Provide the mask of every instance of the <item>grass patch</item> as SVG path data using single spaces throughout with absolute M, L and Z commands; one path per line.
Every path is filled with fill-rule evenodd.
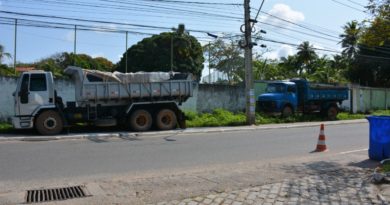
M 231 112 L 221 109 L 217 109 L 210 113 L 206 113 L 198 114 L 194 112 L 187 112 L 185 113 L 187 118 L 187 127 L 206 127 L 227 126 L 235 126 L 244 125 L 246 121 L 246 117 L 244 113 L 237 113 L 235 114 Z
M 360 113 L 354 114 L 353 114 L 346 112 L 342 112 L 338 114 L 337 117 L 338 120 L 348 120 L 359 119 L 363 119 L 368 115 L 362 114 L 358 114 Z
M 246 124 L 246 118 L 245 113 L 234 113 L 221 109 L 217 109 L 210 113 L 206 113 L 198 114 L 195 112 L 185 112 L 187 119 L 187 127 L 205 127 L 228 126 L 237 126 Z M 256 113 L 256 125 L 267 124 L 289 123 L 298 122 L 315 122 L 326 121 L 327 119 L 322 116 L 318 114 L 298 114 L 291 116 L 287 118 L 282 118 L 279 116 L 271 116 L 260 113 Z M 364 119 L 369 115 L 363 114 L 351 114 L 347 112 L 342 112 L 338 114 L 337 120 L 345 120 Z M 390 115 L 390 110 L 379 110 L 371 113 L 370 115 L 383 115 Z
M 390 116 L 390 110 L 377 110 L 373 112 L 372 111 L 372 115 L 386 115 Z
M 386 172 L 390 172 L 390 163 L 389 162 L 384 164 L 383 165 L 383 171 Z
M 13 128 L 11 124 L 3 122 L 0 122 L 0 133 L 3 133 L 11 131 Z

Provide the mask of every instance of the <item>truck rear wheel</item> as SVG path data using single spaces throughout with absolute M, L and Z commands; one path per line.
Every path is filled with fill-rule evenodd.
M 131 114 L 129 119 L 130 127 L 132 130 L 137 131 L 149 131 L 152 125 L 152 118 L 150 113 L 146 110 L 140 109 L 141 110 L 137 110 Z
M 326 113 L 326 117 L 329 119 L 327 120 L 336 120 L 338 114 L 338 110 L 337 107 L 333 106 L 331 106 L 327 109 Z
M 53 135 L 58 134 L 62 131 L 63 127 L 63 122 L 58 112 L 57 112 L 53 110 L 47 110 L 40 113 L 35 122 L 35 127 L 38 132 L 43 135 Z
M 175 114 L 172 110 L 168 109 L 164 109 L 159 111 L 156 117 L 156 123 L 157 127 L 161 130 L 170 130 L 175 128 L 177 124 L 177 118 Z

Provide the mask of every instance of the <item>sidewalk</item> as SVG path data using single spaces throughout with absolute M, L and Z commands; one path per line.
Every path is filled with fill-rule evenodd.
M 157 205 L 199 205 L 203 204 L 208 205 L 250 205 L 254 204 L 271 205 L 279 205 L 286 204 L 290 205 L 303 204 L 311 205 L 328 204 L 354 205 L 363 204 L 386 204 L 386 201 L 381 201 L 378 197 L 378 189 L 361 177 L 366 175 L 352 168 L 347 170 L 340 170 L 329 174 L 309 176 L 299 179 L 286 179 L 279 183 L 269 184 L 263 186 L 253 187 L 245 189 L 217 194 L 213 194 L 186 199 L 178 201 L 162 202 L 157 203 Z
M 386 205 L 390 204 L 390 184 L 380 185 L 375 185 L 371 182 L 372 168 L 362 168 L 347 166 L 337 167 L 325 166 L 323 167 L 315 167 L 319 173 L 313 173 L 301 178 L 284 179 L 279 182 L 264 185 L 245 188 L 228 192 L 224 192 L 200 196 L 192 197 L 180 200 L 166 201 L 149 204 L 158 205 L 285 205 L 296 205 L 300 204 L 307 205 L 333 204 L 348 205 L 360 205 L 371 204 Z M 364 166 L 370 166 L 374 163 L 366 161 L 360 164 Z

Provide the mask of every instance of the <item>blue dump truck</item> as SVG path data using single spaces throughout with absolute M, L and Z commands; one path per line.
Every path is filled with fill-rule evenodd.
M 266 90 L 266 93 L 259 95 L 256 104 L 257 111 L 259 111 L 270 114 L 280 114 L 284 117 L 287 117 L 297 112 L 308 113 L 320 112 L 322 114 L 330 120 L 335 120 L 339 111 L 339 106 L 343 100 L 348 100 L 348 87 L 325 84 L 318 84 L 310 83 L 304 79 L 294 79 L 286 81 L 280 81 L 268 83 Z

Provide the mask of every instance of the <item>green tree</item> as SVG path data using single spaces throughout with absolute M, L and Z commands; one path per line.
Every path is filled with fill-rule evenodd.
M 57 77 L 64 77 L 63 71 L 66 67 L 71 66 L 78 66 L 85 69 L 105 71 L 112 71 L 114 66 L 113 67 L 113 63 L 103 57 L 93 58 L 91 56 L 84 54 L 80 54 L 74 55 L 73 53 L 61 52 L 63 53 L 58 53 L 51 56 L 43 59 L 37 62 L 32 65 L 38 69 L 47 70 L 45 71 L 50 71 Z
M 355 56 L 358 50 L 358 42 L 361 30 L 358 25 L 358 21 L 353 21 L 349 22 L 343 27 L 344 33 L 339 36 L 343 39 L 340 42 L 343 49 L 342 54 L 348 57 L 348 59 L 352 60 Z
M 144 39 L 131 47 L 127 51 L 127 58 L 128 72 L 147 71 L 171 71 L 171 46 L 173 46 L 173 66 L 172 70 L 176 72 L 184 72 L 191 73 L 199 80 L 202 72 L 204 59 L 201 45 L 196 38 L 188 34 L 185 30 L 184 25 L 179 25 L 179 28 L 173 32 L 167 32 Z M 117 65 L 116 70 L 123 72 L 126 72 L 126 53 L 124 53 L 120 61 Z
M 318 58 L 313 46 L 307 41 L 304 42 L 298 46 L 297 59 L 298 57 L 299 62 L 303 64 L 303 68 L 299 70 L 299 75 L 302 75 L 302 71 L 304 70 L 309 74 L 314 73 L 315 71 L 315 66 L 314 68 L 311 64 L 314 60 Z
M 5 50 L 3 45 L 0 45 L 0 65 L 2 64 L 2 60 L 5 58 L 11 58 L 11 54 L 4 51 Z
M 390 5 L 389 7 L 390 0 L 371 0 L 368 7 L 373 16 L 371 19 L 366 21 L 366 26 L 362 29 L 362 33 L 359 40 L 359 48 L 354 61 L 350 63 L 350 67 L 347 74 L 349 80 L 355 83 L 359 83 L 366 86 L 383 87 L 390 86 L 390 48 Z
M 284 72 L 286 77 L 289 78 L 298 77 L 302 77 L 303 69 L 303 64 L 299 58 L 299 56 L 297 55 L 290 55 L 292 56 L 282 57 L 280 60 L 279 66 L 282 71 Z
M 238 83 L 244 81 L 245 70 L 244 69 L 244 59 L 242 55 L 242 51 L 238 44 L 238 43 L 234 38 L 228 40 L 228 42 L 223 41 L 222 39 L 218 39 L 214 42 L 210 44 L 210 46 L 206 45 L 204 48 L 204 51 L 211 54 L 210 61 L 210 66 L 226 74 L 227 75 L 229 84 L 233 84 Z
M 281 80 L 291 78 L 296 76 L 297 74 L 286 69 L 288 67 L 284 67 L 284 64 L 280 63 L 280 61 L 276 60 L 269 60 L 271 59 L 265 60 L 258 59 L 253 62 L 253 73 L 254 79 L 263 80 Z

